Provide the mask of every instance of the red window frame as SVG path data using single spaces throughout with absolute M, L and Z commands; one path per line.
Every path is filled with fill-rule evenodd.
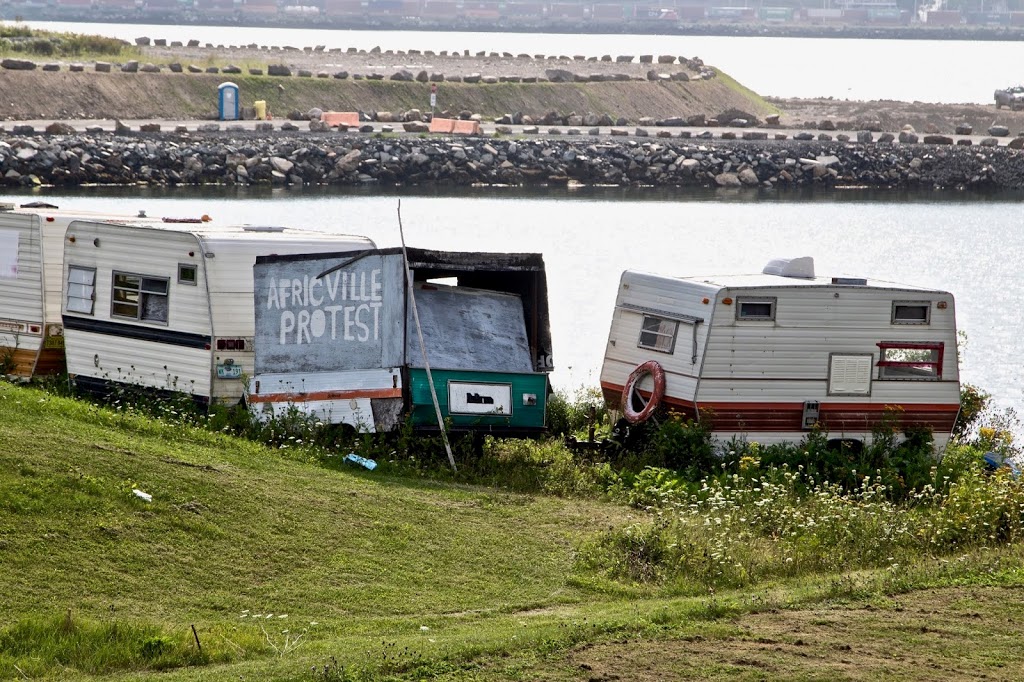
M 879 342 L 876 344 L 880 350 L 880 358 L 875 366 L 882 367 L 913 367 L 927 365 L 935 368 L 935 380 L 942 379 L 942 372 L 944 353 L 944 342 Z M 888 349 L 933 350 L 937 351 L 937 357 L 935 361 L 904 361 L 884 360 L 885 352 Z

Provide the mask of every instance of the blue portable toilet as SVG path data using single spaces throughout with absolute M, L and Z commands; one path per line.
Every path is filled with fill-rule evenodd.
M 221 83 L 218 90 L 218 111 L 220 120 L 239 120 L 239 89 L 237 85 L 231 82 Z

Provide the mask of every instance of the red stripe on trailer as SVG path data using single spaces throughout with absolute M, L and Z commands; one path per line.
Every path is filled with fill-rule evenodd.
M 247 403 L 292 402 L 296 403 L 329 400 L 391 398 L 402 398 L 402 388 L 388 389 L 364 389 L 342 390 L 315 391 L 300 393 L 282 393 L 252 394 L 247 397 Z

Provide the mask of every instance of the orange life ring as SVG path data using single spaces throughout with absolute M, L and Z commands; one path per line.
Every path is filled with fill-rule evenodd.
M 647 420 L 657 408 L 664 396 L 666 383 L 664 370 L 658 362 L 651 360 L 637 366 L 630 375 L 623 389 L 621 404 L 623 414 L 630 423 L 636 424 Z M 654 386 L 650 398 L 644 407 L 639 411 L 634 410 L 632 404 L 632 397 L 638 383 L 649 373 L 652 378 Z

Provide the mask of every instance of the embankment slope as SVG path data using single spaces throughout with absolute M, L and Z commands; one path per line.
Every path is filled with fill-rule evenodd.
M 0 118 L 8 120 L 59 119 L 212 119 L 217 109 L 217 87 L 226 80 L 238 84 L 243 107 L 257 100 L 265 100 L 271 112 L 280 119 L 293 110 L 304 112 L 314 107 L 326 110 L 398 111 L 414 108 L 429 110 L 429 83 L 392 81 L 209 74 L 69 72 L 0 70 Z M 605 114 L 635 121 L 642 117 L 688 116 L 702 113 L 710 118 L 726 110 L 739 110 L 762 117 L 776 110 L 773 106 L 727 77 L 687 82 L 639 81 L 572 83 L 501 83 L 491 84 L 439 83 L 438 111 L 470 111 L 487 117 L 519 112 L 535 115 L 551 111 Z

